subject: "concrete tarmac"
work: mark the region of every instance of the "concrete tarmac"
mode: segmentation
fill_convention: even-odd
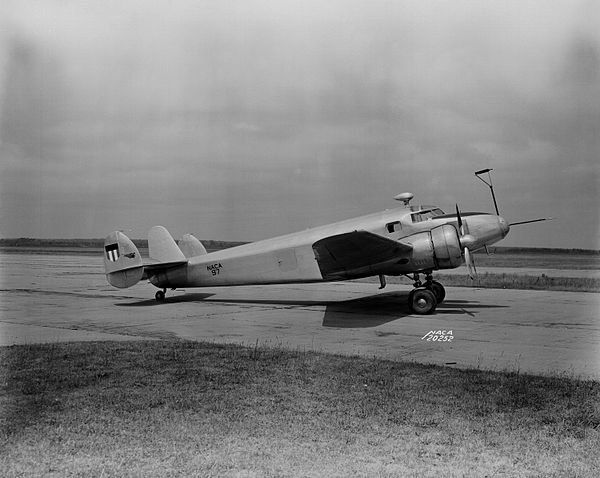
[[[563,375],[600,380],[600,294],[590,293],[459,288],[447,287],[447,298],[432,316],[412,315],[405,304],[411,285],[391,285],[380,291],[377,284],[350,282],[277,286],[230,287],[168,291],[166,303],[155,303],[153,286],[143,283],[126,290],[114,289],[105,282],[101,259],[91,256],[0,254],[0,345],[69,341],[124,340],[171,338],[272,346],[439,364],[453,367],[519,371],[550,375]],[[424,339],[429,331],[452,331],[452,340],[442,342]]]

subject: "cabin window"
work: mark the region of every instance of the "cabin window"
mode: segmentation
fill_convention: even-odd
[[[392,233],[401,229],[400,221],[395,221],[387,224],[386,225],[387,231],[390,233]]]

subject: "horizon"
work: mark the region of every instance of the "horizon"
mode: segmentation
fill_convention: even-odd
[[[48,237],[44,238],[28,237],[16,237],[12,238],[0,238],[0,243],[6,241],[63,241],[76,243],[76,241],[93,241],[102,242],[106,239],[100,237],[76,238],[70,238]],[[600,249],[573,248],[549,247],[523,246],[507,246],[495,244],[487,247],[491,250],[502,249],[520,249],[524,250],[535,249],[574,251],[591,252],[600,254]],[[240,240],[234,241],[215,239],[197,238],[202,242],[208,242],[228,244],[246,244],[257,241],[244,241]],[[135,242],[147,242],[147,238],[140,238],[130,237],[131,240]],[[486,251],[483,248],[473,252],[476,253],[481,253]],[[177,242],[181,239],[174,238]],[[7,247],[14,247],[12,246],[4,246]],[[13,246],[17,247],[21,246]]]

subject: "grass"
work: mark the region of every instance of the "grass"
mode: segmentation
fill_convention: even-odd
[[[1,348],[0,468],[5,476],[440,476],[596,476],[600,466],[600,383],[568,377],[537,377],[522,374],[469,370],[268,348],[175,341],[33,345]]]
[[[474,254],[474,260],[477,266],[488,267],[540,268],[578,270],[600,270],[600,255],[595,251],[585,251],[559,250],[552,252],[547,252],[543,249],[536,252],[532,250],[526,250],[522,252],[517,248],[506,251],[496,248],[499,250],[488,255],[484,252],[480,251]]]
[[[594,278],[564,277],[554,277],[543,274],[536,276],[516,274],[517,273],[480,273],[475,281],[471,280],[468,275],[449,275],[440,274],[436,275],[436,279],[441,281],[445,285],[454,286],[513,289],[542,290],[552,290],[586,292],[600,292],[600,279]]]
[[[525,275],[514,273],[479,273],[477,279],[473,280],[466,274],[451,274],[435,273],[434,278],[445,286],[505,289],[569,291],[576,292],[600,292],[600,279],[596,278],[562,277],[554,277],[543,274],[537,276]],[[386,276],[387,283],[412,284],[412,280],[401,276],[397,277]],[[379,282],[378,278],[370,277],[359,281],[372,282]]]

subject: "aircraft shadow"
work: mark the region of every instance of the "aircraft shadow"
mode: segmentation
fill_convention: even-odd
[[[134,307],[147,307],[160,306],[165,304],[174,303],[197,302],[203,301],[208,298],[216,294],[210,293],[189,293],[187,294],[172,296],[167,296],[165,302],[158,302],[154,299],[146,299],[130,302],[119,302],[115,304],[119,306]]]
[[[361,328],[374,327],[406,317],[414,314],[410,311],[407,304],[408,292],[392,292],[328,304],[326,308],[323,323],[323,327],[342,328]],[[449,314],[464,314],[475,318],[476,309],[487,308],[506,307],[463,300],[447,300],[439,305],[434,315],[430,316],[422,316],[423,318]]]
[[[288,308],[325,307],[322,325],[329,328],[365,328],[376,327],[412,315],[407,306],[408,291],[396,291],[340,301],[331,301],[271,299],[243,299],[211,298],[216,294],[208,293],[192,293],[168,297],[164,303],[158,303],[153,299],[117,304],[121,306],[138,307],[161,306],[176,303],[201,302],[205,303],[246,304],[282,306]],[[473,301],[448,299],[439,305],[435,315],[422,317],[433,317],[441,315],[466,315],[474,317],[478,309],[491,308],[503,308],[508,306],[488,304],[483,304]]]

